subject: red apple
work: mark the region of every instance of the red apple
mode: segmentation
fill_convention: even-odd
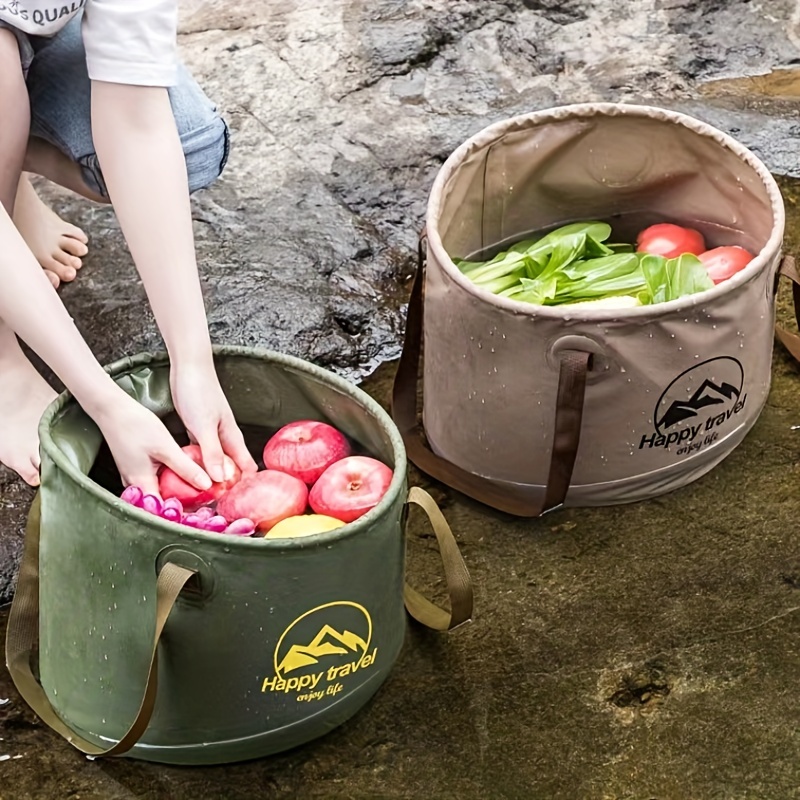
[[[640,232],[637,238],[637,251],[672,258],[688,253],[698,255],[706,250],[703,235],[697,230],[669,223],[659,223],[651,226]]]
[[[328,466],[350,454],[350,446],[344,435],[334,427],[323,422],[310,420],[302,420],[287,424],[276,432],[268,441],[263,452],[264,465],[269,469],[276,469],[298,478],[310,486],[318,479]]]
[[[706,268],[711,279],[716,284],[728,279],[748,265],[753,259],[752,254],[744,248],[737,246],[721,246],[702,253],[699,258]]]
[[[329,466],[312,487],[309,497],[311,507],[315,513],[331,516],[346,522],[350,522],[360,517],[376,506],[386,492],[392,480],[393,472],[388,466],[373,458],[362,456],[351,456],[342,459]]]
[[[308,490],[304,482],[297,478],[280,471],[268,469],[244,477],[218,500],[216,512],[229,520],[248,518],[254,522],[257,530],[265,532],[285,518],[301,514],[306,510],[308,499]]]
[[[228,456],[224,456],[223,466],[225,481],[213,483],[209,490],[199,490],[185,481],[169,468],[165,466],[159,471],[159,492],[163,499],[174,498],[178,499],[187,511],[194,510],[200,506],[218,499],[241,479],[241,471]],[[197,444],[190,444],[181,449],[194,461],[205,469],[200,448]]]

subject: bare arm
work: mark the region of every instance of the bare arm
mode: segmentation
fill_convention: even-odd
[[[60,299],[4,209],[0,206],[0,295],[0,318],[44,360],[69,389],[87,413],[97,422],[106,438],[125,482],[140,485],[148,491],[157,491],[156,471],[159,463],[166,463],[197,486],[208,486],[208,476],[183,453],[158,419],[119,388],[97,362]],[[130,442],[130,430],[138,430],[137,442]]]
[[[210,476],[222,481],[222,452],[226,452],[243,470],[252,471],[256,468],[221,390],[213,366],[211,347],[196,261],[185,161],[166,88],[92,81],[92,126],[94,142],[109,194],[146,291],[173,365],[171,381],[175,405],[191,435],[198,441]]]
[[[172,360],[179,364],[206,366],[211,362],[211,349],[196,262],[185,162],[166,88],[134,86],[94,81],[92,87],[92,128],[94,141],[112,203],[147,292],[150,303]]]

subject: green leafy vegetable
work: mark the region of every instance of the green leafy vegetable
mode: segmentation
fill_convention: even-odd
[[[562,226],[542,236],[525,239],[510,246],[487,261],[454,261],[466,276],[484,290],[519,301],[543,305],[610,301],[601,307],[620,308],[664,302],[706,290],[714,286],[704,266],[695,255],[683,255],[672,259],[635,252],[634,245],[623,243],[605,243],[611,234],[611,228],[606,222],[588,221]]]
[[[657,255],[640,255],[640,265],[646,284],[646,289],[638,295],[642,304],[654,304],[673,300],[713,288],[714,284],[702,262],[695,255],[686,254],[670,259]]]

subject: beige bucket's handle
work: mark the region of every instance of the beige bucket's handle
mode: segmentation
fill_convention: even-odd
[[[793,302],[798,329],[800,331],[800,276],[797,271],[794,257],[786,254],[782,260],[777,275],[787,277],[792,283]],[[800,361],[800,336],[790,332],[776,324],[775,329],[776,337],[796,360]]]
[[[417,418],[417,399],[421,358],[424,309],[424,242],[427,237],[424,229],[419,242],[418,265],[409,301],[404,346],[394,381],[392,399],[392,416],[401,434],[410,460],[424,472],[451,487],[491,507],[520,517],[536,517],[563,504],[570,484],[580,439],[587,373],[590,368],[592,355],[585,351],[565,350],[560,353],[559,376],[552,453],[546,489],[543,496],[535,497],[530,489],[503,484],[471,473],[434,453],[429,446]]]
[[[449,631],[470,620],[472,616],[473,606],[473,590],[470,576],[450,527],[436,503],[428,493],[419,487],[412,487],[408,496],[408,502],[418,505],[427,515],[437,539],[442,560],[450,603],[450,612],[437,606],[406,583],[404,589],[404,600],[407,611],[415,620],[432,629],[439,631]]]
[[[128,730],[118,742],[109,748],[99,747],[78,735],[57,715],[31,668],[31,657],[39,638],[39,564],[40,496],[37,492],[32,505],[27,524],[24,551],[15,595],[9,617],[5,652],[7,666],[16,687],[22,697],[44,722],[78,749],[91,756],[108,756],[122,754],[135,745],[147,728],[155,705],[157,690],[157,655],[158,645],[166,622],[182,589],[194,572],[169,562],[164,565],[157,579],[156,623],[148,672],[143,687],[143,698],[135,719]]]

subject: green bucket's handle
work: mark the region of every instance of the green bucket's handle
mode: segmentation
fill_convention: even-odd
[[[428,517],[437,539],[443,564],[451,609],[450,613],[437,606],[406,583],[404,589],[404,600],[407,611],[415,620],[432,629],[439,631],[447,631],[452,630],[471,619],[473,608],[473,590],[470,576],[453,534],[444,516],[431,496],[420,487],[412,487],[408,496],[408,502],[420,506]]]
[[[39,629],[39,558],[40,496],[36,493],[27,522],[23,559],[20,568],[17,587],[9,618],[6,642],[6,662],[13,681],[21,696],[43,721],[78,749],[91,756],[111,756],[126,752],[140,739],[148,725],[155,705],[157,690],[157,651],[160,638],[167,620],[179,594],[194,572],[169,562],[164,565],[157,579],[156,624],[149,667],[140,707],[132,724],[119,741],[109,748],[102,748],[82,738],[63,722],[54,709],[31,669],[31,655],[38,641]]]

